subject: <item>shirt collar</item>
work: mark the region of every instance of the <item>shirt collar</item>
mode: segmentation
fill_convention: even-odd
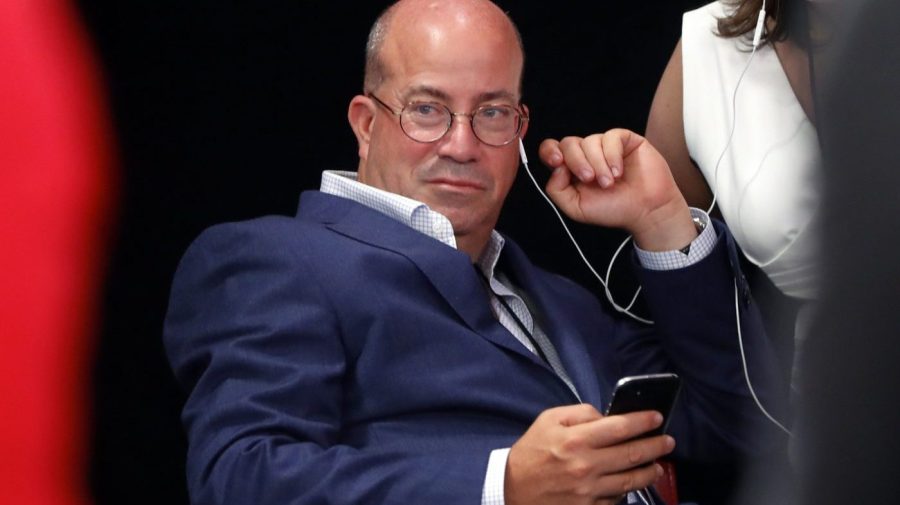
[[[505,239],[495,230],[492,230],[490,238],[482,254],[476,263],[482,271],[488,280],[494,278],[496,266],[505,243]]]
[[[359,182],[356,172],[328,170],[323,172],[320,190],[324,193],[349,199],[386,215],[453,248],[457,246],[451,223],[445,216],[431,209],[424,203]],[[485,249],[478,261],[478,265],[489,279],[493,277],[494,270],[505,242],[503,238],[496,230],[492,230],[491,236]]]

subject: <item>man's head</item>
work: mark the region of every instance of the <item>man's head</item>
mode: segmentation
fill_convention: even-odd
[[[466,114],[486,105],[508,105],[518,109],[523,58],[519,35],[509,18],[488,0],[402,0],[386,11],[372,29],[367,50],[365,89],[368,96],[357,96],[351,101],[348,116],[359,143],[359,181],[421,201],[447,216],[453,224],[460,249],[474,256],[480,252],[496,222],[503,202],[513,182],[518,164],[518,148],[515,139],[499,147],[486,144],[475,136],[468,116],[456,115],[448,132],[434,142],[419,142],[409,137],[401,127],[399,113],[410,102],[433,102],[445,106],[453,112]],[[520,134],[524,135],[528,123],[524,121]]]

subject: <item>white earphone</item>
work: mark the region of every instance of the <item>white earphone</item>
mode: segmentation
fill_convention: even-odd
[[[765,6],[763,2],[763,5],[759,12],[757,22],[755,29],[753,40],[753,45],[754,49],[757,48],[760,42],[763,31],[764,25],[764,21],[766,16]]]

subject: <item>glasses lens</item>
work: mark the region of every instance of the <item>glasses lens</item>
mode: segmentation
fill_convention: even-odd
[[[479,108],[473,115],[472,124],[474,134],[484,143],[495,146],[501,146],[507,144],[515,138],[518,133],[520,124],[518,111],[513,107],[506,105],[492,105]]]
[[[405,107],[401,114],[401,127],[408,136],[414,140],[421,142],[432,142],[443,136],[449,128],[452,118],[450,111],[443,105],[430,102],[412,102]]]

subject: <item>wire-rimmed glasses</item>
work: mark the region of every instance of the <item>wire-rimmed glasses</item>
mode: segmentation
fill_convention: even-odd
[[[369,97],[393,114],[399,117],[401,129],[412,140],[422,143],[430,143],[441,139],[451,128],[454,116],[462,116],[468,119],[475,137],[485,144],[496,147],[504,146],[515,140],[528,117],[516,107],[504,104],[493,104],[483,105],[468,113],[454,113],[445,105],[437,102],[421,101],[413,101],[406,104],[399,112],[395,110],[372,93],[366,93]]]

